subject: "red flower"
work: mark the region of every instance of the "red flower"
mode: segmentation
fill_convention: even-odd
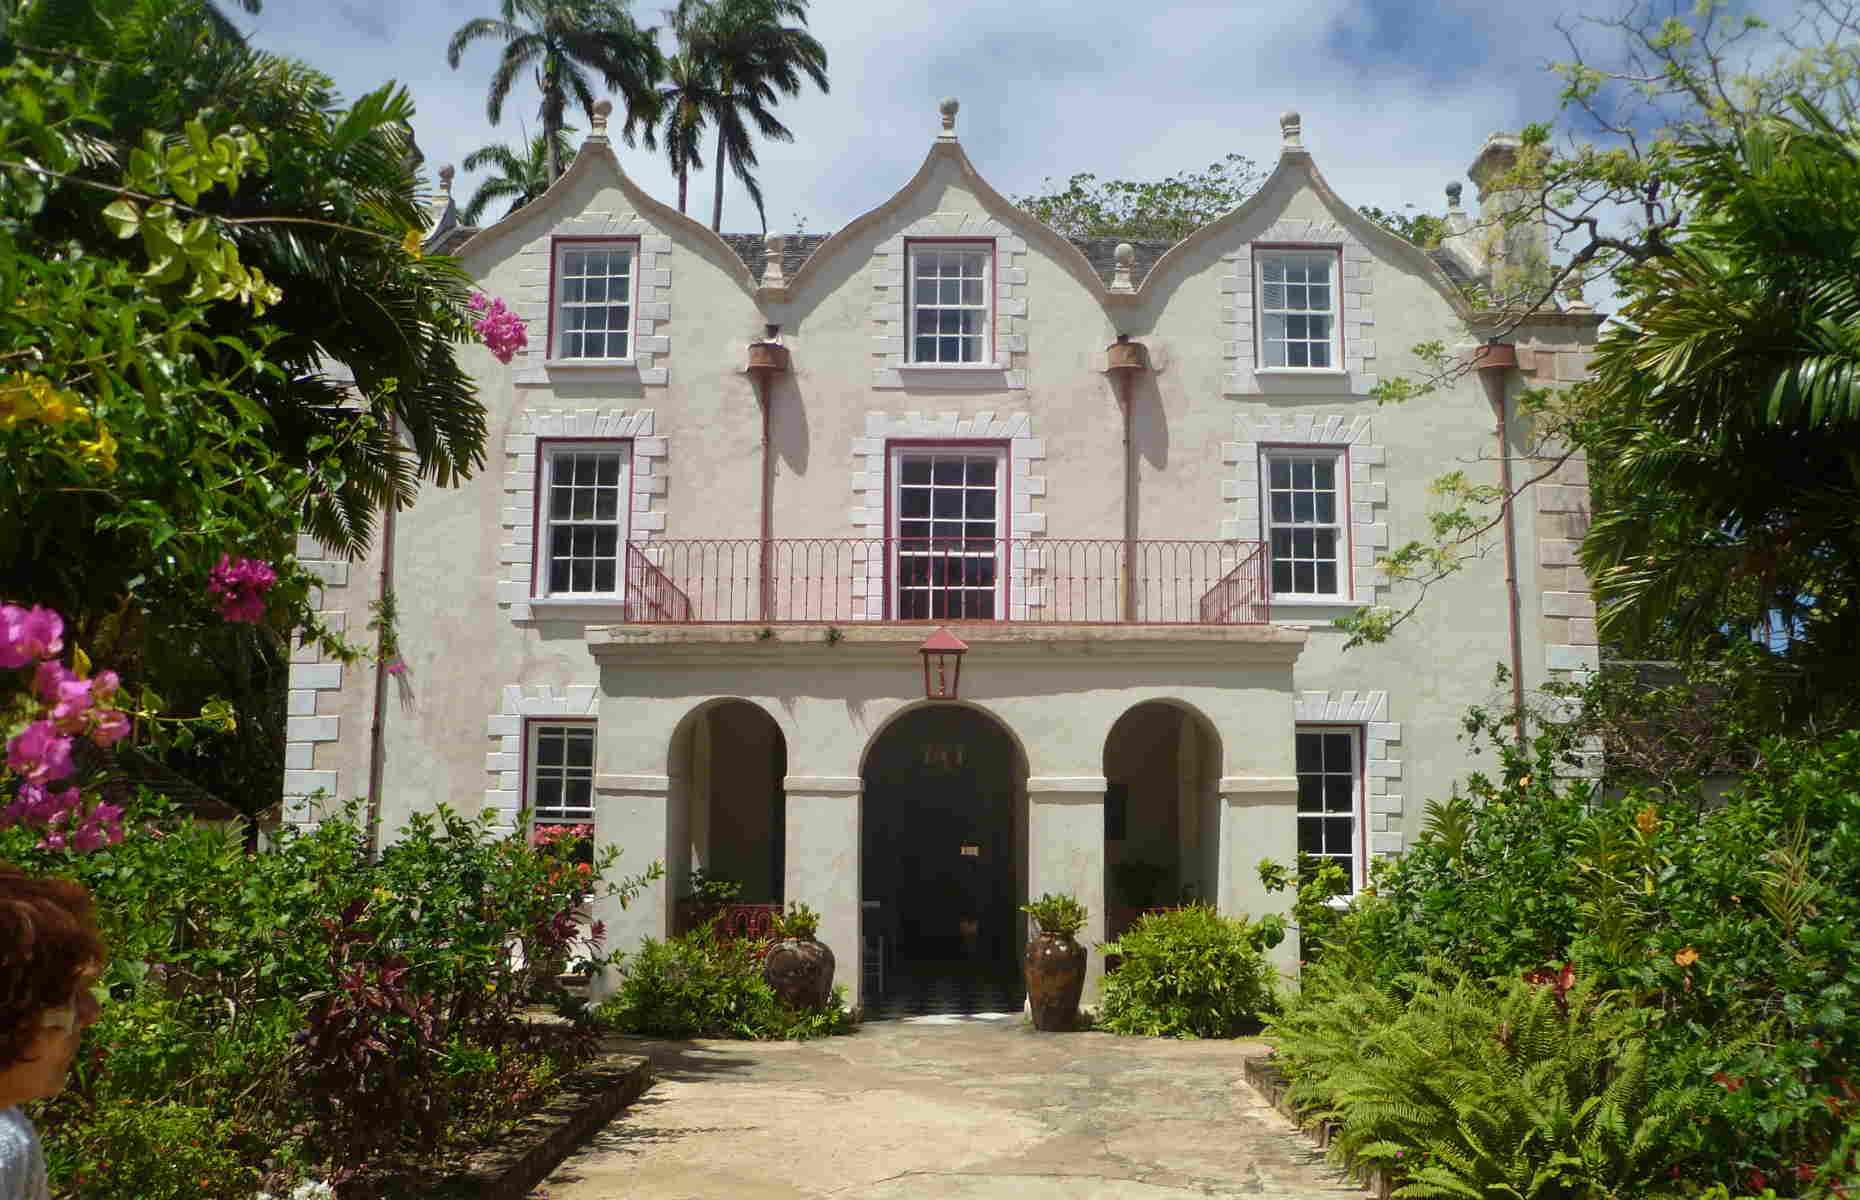
[[[1754,1169],[1749,1172],[1746,1181],[1750,1190],[1754,1192],[1761,1192],[1767,1185],[1767,1176],[1762,1172]]]
[[[1742,1077],[1731,1077],[1720,1071],[1713,1076],[1713,1080],[1723,1085],[1728,1092],[1735,1092],[1741,1089],[1743,1082]]]

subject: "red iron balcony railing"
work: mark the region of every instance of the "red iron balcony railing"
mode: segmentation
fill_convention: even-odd
[[[1268,559],[1262,542],[1243,541],[1079,539],[1039,538],[874,538],[663,540],[627,544],[629,618],[645,623],[734,623],[1019,622],[1111,624],[1261,624],[1269,620]]]

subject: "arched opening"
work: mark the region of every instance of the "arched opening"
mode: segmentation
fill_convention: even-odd
[[[1147,909],[1214,900],[1218,877],[1220,751],[1217,737],[1204,716],[1179,704],[1152,700],[1133,707],[1116,722],[1106,738],[1103,769],[1107,783],[1104,850],[1107,935],[1116,938]]]
[[[783,895],[786,814],[782,781],[787,772],[787,747],[781,728],[766,711],[744,700],[723,700],[705,706],[687,716],[673,736],[671,770],[683,800],[672,807],[673,827],[667,869],[670,896],[681,906],[693,899],[696,879],[734,886],[736,904],[780,906]]]
[[[869,747],[862,772],[862,920],[867,958],[884,966],[867,972],[868,1015],[1019,1011],[1022,995],[1018,982],[1019,906],[1025,899],[1025,760],[1010,733],[988,714],[960,705],[932,705],[908,711],[885,728]]]

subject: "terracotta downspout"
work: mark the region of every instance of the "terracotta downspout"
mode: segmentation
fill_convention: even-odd
[[[761,471],[758,530],[759,546],[759,617],[766,622],[770,616],[771,600],[770,557],[772,534],[772,506],[773,472],[771,435],[771,397],[773,377],[790,369],[788,350],[777,340],[781,327],[772,324],[765,326],[765,339],[749,344],[747,372],[754,382],[761,419]]]
[[[1475,359],[1479,375],[1495,414],[1495,436],[1499,454],[1500,480],[1503,491],[1502,513],[1506,566],[1507,610],[1509,625],[1514,730],[1516,741],[1522,746],[1526,735],[1516,537],[1514,521],[1513,486],[1507,431],[1506,383],[1508,374],[1517,367],[1515,346],[1493,340],[1480,349]]]
[[[1130,341],[1128,334],[1119,334],[1116,342],[1107,348],[1107,372],[1112,378],[1122,416],[1124,484],[1122,502],[1122,524],[1124,568],[1120,591],[1121,615],[1124,621],[1135,620],[1136,611],[1136,586],[1137,476],[1132,421],[1132,389],[1135,377],[1148,366],[1144,345]]]
[[[380,651],[390,631],[384,626],[377,637],[372,720],[370,739],[369,775],[367,808],[369,861],[375,860],[379,851],[381,796],[385,766],[385,717],[388,664]],[[377,603],[384,606],[392,593],[397,506],[390,504],[385,510],[382,529],[382,561],[378,584]]]

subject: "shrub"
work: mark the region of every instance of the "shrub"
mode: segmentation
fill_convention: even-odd
[[[1211,906],[1196,906],[1145,915],[1119,939],[1102,947],[1105,952],[1122,956],[1122,965],[1106,977],[1098,1024],[1114,1033],[1183,1037],[1231,1037],[1257,1028],[1258,1017],[1272,1005],[1272,970],[1261,953],[1268,934],[1245,918],[1222,917]]]
[[[1054,894],[1044,894],[1037,900],[1021,907],[1021,911],[1029,916],[1041,932],[1069,939],[1074,937],[1083,926],[1088,914],[1084,906],[1074,897],[1068,893]]]
[[[776,918],[773,931],[775,938],[807,941],[816,939],[820,918],[817,912],[804,903],[797,903],[787,906],[787,911]]]
[[[768,942],[719,936],[713,924],[665,941],[647,939],[626,963],[619,988],[595,1009],[596,1021],[622,1032],[661,1037],[721,1036],[755,1040],[800,1039],[844,1032],[850,1028],[843,986],[836,986],[829,1006],[816,1012],[799,1012],[785,1006],[762,977],[762,958]]]
[[[144,1105],[122,1104],[103,1107],[83,1126],[46,1139],[50,1171],[87,1200],[249,1200],[259,1182],[259,1172],[239,1155],[252,1140],[207,1106],[173,1101],[158,1101]]]

